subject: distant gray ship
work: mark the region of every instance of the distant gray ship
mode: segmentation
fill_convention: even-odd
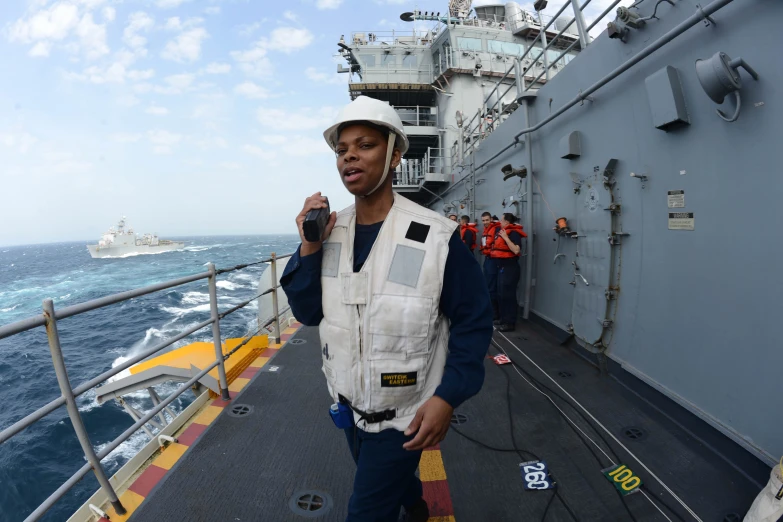
[[[86,245],[92,258],[119,257],[142,254],[151,254],[177,250],[184,248],[184,242],[159,239],[157,235],[152,234],[136,235],[132,228],[125,229],[126,221],[124,215],[115,228],[111,227],[96,244]]]

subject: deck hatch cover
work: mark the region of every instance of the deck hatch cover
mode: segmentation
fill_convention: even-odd
[[[333,504],[331,496],[324,492],[316,490],[304,490],[295,493],[291,498],[289,502],[289,507],[295,514],[309,518],[314,518],[323,516],[330,510]]]
[[[452,415],[451,420],[451,424],[454,425],[460,425],[464,424],[468,421],[468,417],[465,415],[461,413],[456,413]]]
[[[645,439],[647,435],[646,431],[641,428],[633,426],[630,426],[622,428],[622,432],[624,436],[628,439],[638,441]]]
[[[298,345],[305,344],[307,341],[304,339],[298,338],[294,338],[296,339],[290,339],[288,342],[293,345]]]
[[[238,403],[231,406],[228,412],[230,416],[237,417],[244,417],[251,414],[253,410],[253,405],[241,404]]]

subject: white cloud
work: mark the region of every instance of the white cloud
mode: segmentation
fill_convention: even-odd
[[[287,54],[294,52],[308,46],[313,40],[313,34],[308,30],[303,28],[279,27],[272,31],[268,40],[267,48],[280,51]]]
[[[156,5],[160,8],[174,8],[179,6],[184,3],[191,1],[189,0],[157,0]]]
[[[245,167],[244,166],[243,164],[236,162],[223,162],[218,165],[218,169],[219,168],[223,170],[240,170]]]
[[[106,42],[107,34],[105,25],[94,23],[92,13],[86,13],[75,30],[80,39],[81,45],[88,59],[94,59],[109,53],[109,49]]]
[[[167,43],[161,54],[162,58],[178,62],[192,62],[198,60],[201,54],[201,47],[202,43],[209,35],[205,29],[200,27],[184,31],[175,38]]]
[[[104,8],[103,7],[102,14],[103,17],[106,22],[111,22],[115,20],[116,16],[116,9],[113,7],[108,6]]]
[[[123,133],[119,133],[111,135],[111,140],[115,142],[124,144],[129,143],[133,143],[137,142],[143,138],[143,134]]]
[[[300,131],[310,129],[323,129],[329,126],[333,121],[336,116],[337,112],[336,108],[326,106],[318,109],[302,108],[297,111],[262,107],[258,109],[256,115],[258,120],[263,126],[279,130],[293,130]]]
[[[136,81],[147,80],[154,77],[155,73],[154,69],[149,69],[145,70],[131,70],[127,72],[127,76],[129,80]]]
[[[226,63],[220,63],[215,62],[208,64],[204,71],[208,74],[228,74],[231,70],[231,65]]]
[[[40,41],[32,47],[28,53],[29,56],[34,57],[48,57],[50,53],[52,45],[50,41]]]
[[[163,130],[151,130],[146,133],[149,140],[153,145],[153,152],[156,154],[167,154],[171,153],[171,147],[179,143],[182,139],[182,135]]]
[[[229,54],[238,64],[241,70],[250,76],[259,77],[264,77],[272,74],[272,64],[267,56],[267,50],[257,42],[252,49],[244,51],[233,51]]]
[[[244,96],[250,99],[267,99],[270,95],[268,90],[250,81],[237,85],[234,90],[234,93],[238,95]]]
[[[322,137],[315,138],[299,134],[295,135],[285,135],[275,134],[273,135],[262,135],[259,140],[266,144],[274,146],[276,150],[280,151],[289,156],[298,156],[296,157],[324,154],[334,154]]]
[[[210,6],[212,7],[207,7],[204,11],[205,14],[211,15],[215,15],[220,14],[221,10],[222,9],[218,6]]]
[[[127,107],[132,107],[138,105],[141,101],[136,96],[132,95],[124,95],[117,98],[117,103],[122,106]]]
[[[182,25],[179,17],[172,17],[167,20],[165,26],[164,25],[165,30],[173,31],[182,29]]]
[[[169,110],[164,107],[153,105],[145,109],[145,113],[152,115],[160,116],[164,116],[169,114]]]
[[[283,13],[283,17],[293,22],[297,22],[298,20],[298,16],[293,12],[288,10]]]
[[[26,132],[0,132],[0,145],[10,148],[21,154],[26,154],[30,149],[38,140],[36,137]]]
[[[183,91],[190,87],[193,82],[195,78],[194,74],[182,73],[184,74],[180,74],[167,76],[164,80],[170,88],[175,89],[178,91]]]
[[[251,36],[252,34],[260,28],[262,24],[259,22],[252,23],[254,24],[241,25],[237,27],[239,35],[245,37]]]
[[[343,0],[317,0],[316,4],[317,8],[321,10],[328,9],[336,9],[342,4]]]
[[[320,71],[314,67],[309,67],[305,70],[305,74],[309,80],[320,83],[333,84],[343,84],[348,82],[347,74],[332,73],[332,74],[325,73]]]
[[[19,19],[10,26],[8,35],[11,42],[30,43],[40,40],[64,40],[79,23],[78,7],[72,4],[59,2],[46,9],[42,9],[34,14],[28,19]]]
[[[260,158],[264,160],[271,160],[275,159],[277,155],[275,151],[266,150],[254,145],[247,144],[243,146],[243,150],[247,153]]]
[[[143,49],[147,42],[146,38],[138,34],[141,32],[148,32],[154,27],[154,19],[144,12],[139,11],[131,14],[128,19],[128,24],[123,33],[123,42],[130,47],[134,49]]]

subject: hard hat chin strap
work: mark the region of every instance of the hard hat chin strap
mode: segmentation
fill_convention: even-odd
[[[383,185],[391,169],[391,165],[390,165],[393,154],[394,148],[396,141],[396,134],[392,132],[389,135],[389,141],[388,141],[386,158],[384,172],[381,178],[376,186],[369,192],[363,196],[358,197],[364,198],[368,197]]]

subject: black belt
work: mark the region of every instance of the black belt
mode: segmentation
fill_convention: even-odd
[[[355,412],[359,415],[362,420],[369,424],[379,423],[380,422],[393,420],[396,416],[396,409],[388,409],[380,412],[368,413],[362,411],[354,407],[349,400],[339,393],[338,398],[340,402],[347,405]]]

